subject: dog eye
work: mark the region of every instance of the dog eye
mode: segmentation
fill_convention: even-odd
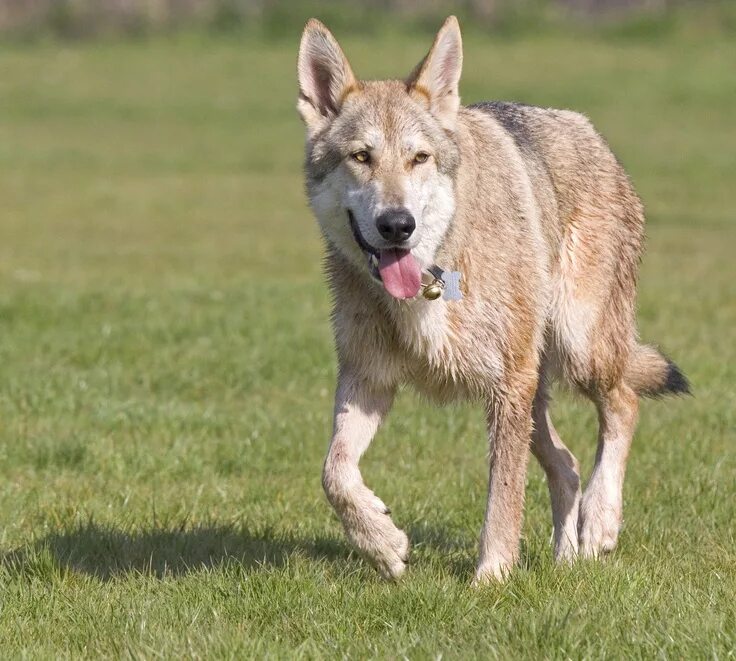
[[[353,159],[361,163],[368,163],[370,160],[370,154],[365,150],[361,150],[356,152],[351,155]]]
[[[418,152],[414,157],[414,163],[417,164],[421,164],[426,162],[429,158],[429,154],[425,152]]]

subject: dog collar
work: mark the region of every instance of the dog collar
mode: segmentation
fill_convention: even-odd
[[[434,263],[427,270],[434,278],[431,283],[422,286],[422,296],[428,300],[437,300],[441,295],[444,301],[456,301],[462,299],[462,293],[459,286],[461,273],[456,271],[446,271]]]

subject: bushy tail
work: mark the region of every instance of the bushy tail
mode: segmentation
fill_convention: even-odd
[[[637,345],[630,357],[629,363],[624,377],[627,384],[641,396],[654,397],[659,397],[669,394],[690,394],[690,385],[686,377],[677,365],[655,348],[647,345]]]

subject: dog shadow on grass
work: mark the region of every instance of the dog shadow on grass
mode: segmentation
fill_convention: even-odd
[[[46,577],[58,571],[86,575],[104,581],[131,574],[160,578],[181,576],[210,569],[227,567],[246,572],[267,571],[271,568],[282,568],[295,561],[304,560],[332,565],[339,571],[367,567],[342,536],[324,536],[300,537],[290,532],[274,530],[251,531],[244,527],[219,525],[171,528],[155,527],[151,529],[127,531],[91,522],[69,530],[54,532],[33,544],[20,547],[0,557],[0,566],[12,575]],[[444,528],[421,525],[408,528],[413,548],[411,562],[426,562],[426,554],[440,558],[447,571],[456,578],[463,581],[473,574],[476,558],[475,540],[461,533]],[[522,564],[534,564],[535,556],[522,544]]]
[[[303,538],[281,531],[266,531],[254,533],[240,527],[214,526],[174,529],[155,529],[127,532],[89,522],[70,531],[54,532],[32,545],[19,548],[4,555],[0,561],[0,565],[14,575],[41,575],[57,569],[88,575],[104,581],[131,573],[157,577],[178,576],[209,569],[227,566],[249,571],[258,571],[274,567],[283,567],[298,558],[347,564],[351,556],[349,547],[340,539],[328,537]]]

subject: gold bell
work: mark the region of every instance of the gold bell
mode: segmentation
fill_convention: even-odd
[[[442,288],[438,281],[436,280],[429,284],[425,286],[423,290],[423,297],[428,300],[436,300],[441,296],[442,292]]]

